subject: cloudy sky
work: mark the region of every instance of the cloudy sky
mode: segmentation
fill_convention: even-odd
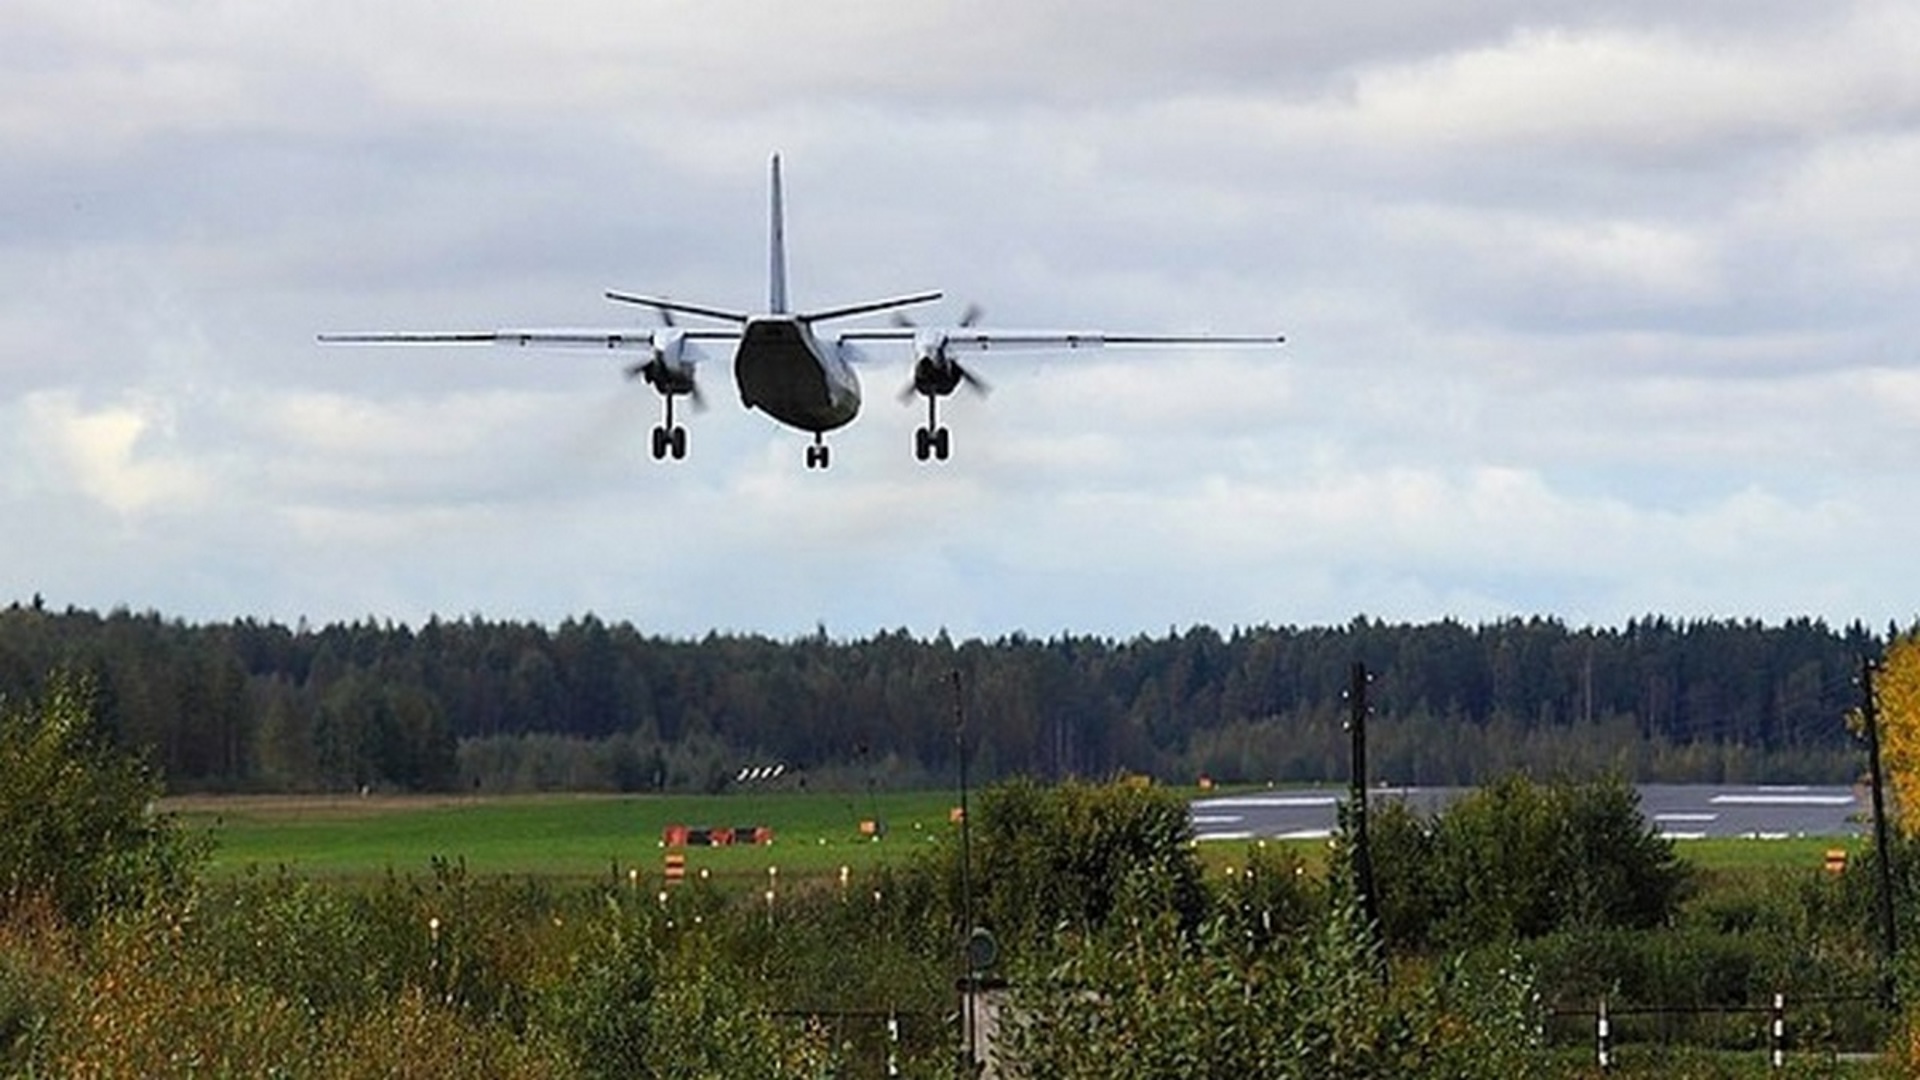
[[[0,598],[208,619],[609,618],[666,634],[750,631],[1159,634],[1171,627],[1549,616],[1612,626],[1636,616],[1913,620],[1920,489],[1920,7],[1896,0],[1567,3],[1409,0],[1381,3],[746,0],[555,1],[0,0]],[[739,408],[725,351],[709,357],[688,461],[658,465],[647,452],[659,401],[601,352],[319,347],[321,330],[645,326],[644,314],[600,299],[610,286],[744,308],[765,301],[766,162],[785,158],[792,293],[802,308],[938,287],[945,319],[977,301],[994,327],[1287,333],[1284,349],[990,355],[976,365],[995,393],[950,400],[954,461],[916,464],[904,355],[866,366],[867,410],[833,440],[832,470],[804,468],[806,437]]]

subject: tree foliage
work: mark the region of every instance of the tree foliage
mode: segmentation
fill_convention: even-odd
[[[1350,663],[1360,659],[1375,673],[1372,759],[1376,775],[1411,784],[1467,784],[1527,766],[1625,774],[1640,780],[1849,780],[1858,757],[1836,720],[1854,703],[1854,664],[1879,644],[1862,626],[1637,619],[1618,629],[1573,629],[1550,619],[1396,625],[1361,618],[1341,627],[1196,628],[1122,640],[1070,635],[958,641],[894,631],[842,642],[820,633],[786,641],[745,634],[671,640],[589,615],[552,626],[468,619],[408,626],[366,621],[310,627],[252,621],[193,626],[148,614],[15,607],[0,612],[0,694],[35,695],[47,671],[65,666],[93,676],[101,720],[122,745],[146,750],[172,790],[501,789],[532,786],[704,790],[722,785],[743,763],[779,761],[827,780],[910,784],[949,780],[956,769],[949,676],[962,673],[974,774],[984,780],[1024,774],[1050,778],[1136,773],[1164,777],[1299,781],[1342,775],[1345,751],[1338,723]]]
[[[1062,960],[1019,980],[1006,1012],[1009,1033],[997,1058],[1005,1076],[1054,1078],[1267,1077],[1370,1077],[1501,1078],[1528,1074],[1537,1066],[1542,1024],[1529,973],[1515,966],[1449,965],[1436,975],[1393,989],[1375,977],[1367,933],[1355,908],[1342,904],[1276,947],[1248,955],[1235,947],[1227,925],[1210,920],[1197,943],[1167,915],[1136,909],[1107,932],[1059,950]]]
[[[1514,774],[1471,793],[1432,817],[1423,817],[1396,803],[1371,816],[1369,828],[1383,927],[1390,944],[1401,948],[1466,947],[1531,938],[1566,929],[1652,929],[1672,920],[1688,893],[1691,876],[1671,845],[1640,813],[1636,790],[1617,778],[1574,784],[1538,784]]]
[[[1892,638],[1873,681],[1879,731],[1882,770],[1894,802],[1890,816],[1909,837],[1920,837],[1920,632],[1909,632]]]
[[[1039,940],[1061,925],[1090,930],[1104,925],[1128,889],[1152,898],[1149,906],[1169,913],[1189,928],[1198,922],[1205,907],[1185,796],[1144,784],[1071,782],[1050,786],[1019,779],[989,789],[978,800],[970,833],[974,906],[981,922],[1012,941]],[[949,885],[959,909],[958,850],[950,851]]]
[[[32,899],[50,903],[68,918],[85,920],[107,909],[140,906],[186,884],[195,849],[167,817],[151,812],[161,788],[143,762],[113,746],[97,725],[91,687],[82,679],[58,675],[35,700],[0,699],[0,898],[10,904]]]

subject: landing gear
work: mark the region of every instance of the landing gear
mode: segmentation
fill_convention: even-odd
[[[688,442],[686,429],[681,426],[672,427],[658,426],[652,430],[652,455],[655,460],[663,460],[670,456],[675,460],[685,459]]]
[[[931,459],[943,461],[949,459],[951,447],[950,432],[946,427],[920,427],[915,431],[915,455],[917,460],[925,462]]]
[[[665,397],[665,418],[663,423],[652,430],[651,452],[654,460],[663,460],[670,456],[676,461],[686,458],[688,443],[687,430],[674,422],[674,395],[668,393]]]
[[[806,464],[808,469],[827,469],[830,465],[830,458],[829,447],[824,443],[823,434],[816,432],[814,443],[808,446],[806,453]]]
[[[951,449],[950,431],[937,422],[937,395],[927,394],[928,406],[928,423],[915,431],[915,456],[918,461],[925,462],[931,459],[942,461],[948,460]]]

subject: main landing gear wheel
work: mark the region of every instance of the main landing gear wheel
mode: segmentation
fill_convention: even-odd
[[[915,430],[915,456],[920,463],[932,460],[947,461],[951,451],[951,440],[949,430],[938,422],[937,407],[939,395],[927,393],[928,413],[927,424]]]
[[[687,430],[682,426],[677,425],[670,428],[665,426],[656,426],[652,432],[652,455],[655,460],[663,460],[670,456],[675,460],[682,460],[686,457],[688,442]]]
[[[942,461],[948,460],[951,449],[950,431],[943,426],[935,427],[924,426],[916,429],[915,438],[915,455],[917,460],[925,462],[931,459]]]
[[[656,461],[665,459],[670,456],[675,460],[682,460],[686,457],[688,445],[688,433],[684,427],[675,423],[674,412],[674,393],[664,394],[665,408],[664,422],[652,430],[651,453]]]
[[[815,442],[806,449],[806,464],[808,469],[827,469],[830,465],[830,459],[829,448],[817,434]]]

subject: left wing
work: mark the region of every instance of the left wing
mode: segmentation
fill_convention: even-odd
[[[914,453],[919,461],[946,460],[951,452],[951,432],[939,422],[938,401],[964,386],[984,395],[988,385],[959,361],[958,354],[1024,350],[1073,350],[1122,346],[1162,346],[1279,345],[1286,339],[1280,335],[1119,334],[1096,331],[989,330],[971,325],[978,312],[976,307],[954,325],[921,327],[903,323],[892,327],[850,328],[836,333],[836,344],[843,354],[858,357],[857,342],[910,342],[914,357],[912,377],[899,396],[907,402],[917,395],[927,399],[927,422],[915,432]]]
[[[965,326],[945,327],[904,327],[852,328],[837,332],[839,339],[849,341],[912,341],[921,354],[956,351],[960,352],[1069,350],[1134,345],[1159,346],[1198,345],[1276,345],[1285,343],[1284,335],[1122,334],[1093,331],[992,330]]]

